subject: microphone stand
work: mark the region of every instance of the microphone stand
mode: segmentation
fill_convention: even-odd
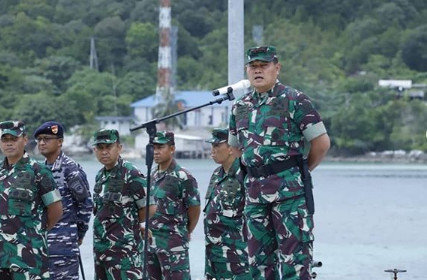
[[[212,105],[217,103],[220,104],[224,101],[229,100],[231,101],[235,99],[232,87],[228,87],[226,95],[204,104],[196,107],[191,108],[168,115],[160,118],[156,118],[151,120],[136,127],[130,128],[131,132],[144,128],[145,128],[149,136],[149,142],[146,146],[146,157],[147,175],[146,179],[147,183],[146,204],[145,219],[144,244],[144,255],[143,279],[149,279],[146,276],[148,261],[147,255],[148,247],[148,241],[149,219],[149,204],[150,192],[151,174],[151,170],[153,162],[154,154],[154,148],[153,141],[155,137],[157,131],[156,124],[160,122],[198,109],[204,107]]]

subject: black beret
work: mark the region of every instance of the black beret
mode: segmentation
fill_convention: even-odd
[[[53,121],[49,121],[44,123],[39,127],[38,127],[34,133],[34,138],[37,138],[38,135],[43,134],[55,135],[56,136],[59,138],[63,138],[64,130],[63,125],[58,122]]]

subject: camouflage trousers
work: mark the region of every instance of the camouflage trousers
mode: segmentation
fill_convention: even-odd
[[[304,196],[293,197],[283,201],[279,201],[263,204],[247,202],[244,210],[246,215],[249,232],[248,241],[249,261],[253,279],[263,279],[274,280],[278,279],[295,280],[304,280],[311,279],[312,248],[313,238],[312,230],[313,228],[313,216],[308,214]]]
[[[142,263],[139,261],[135,262],[135,258],[131,256],[127,258],[125,257],[119,260],[108,258],[101,260],[95,256],[95,280],[138,280],[142,279]]]
[[[205,275],[207,280],[252,280],[252,277],[250,273],[249,268],[247,263],[227,262],[218,262],[210,260],[209,257],[206,257],[205,266]]]
[[[79,280],[79,273],[78,269],[79,269],[78,255],[73,256],[49,256],[49,264],[50,280]]]
[[[29,271],[17,268],[18,269],[10,269],[0,268],[0,279],[3,280],[45,280],[50,279],[49,277],[49,273],[47,272],[42,275],[42,276],[29,272]]]
[[[151,251],[147,252],[147,257],[148,265],[147,269],[149,278],[151,280],[174,280],[178,279],[183,280],[191,280],[190,271],[189,258],[188,249],[183,251],[175,252],[169,252],[161,251],[153,252]]]

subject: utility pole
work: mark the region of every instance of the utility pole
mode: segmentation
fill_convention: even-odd
[[[95,45],[95,41],[94,37],[91,37],[90,42],[90,68],[95,70],[98,71],[98,60]]]
[[[244,0],[228,0],[228,84],[233,84],[243,79],[244,77]]]

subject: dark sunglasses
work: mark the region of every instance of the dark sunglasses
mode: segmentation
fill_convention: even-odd
[[[106,131],[99,132],[96,136],[95,140],[110,140],[111,136],[111,132],[112,133],[118,138],[118,133],[115,131],[106,130]]]
[[[269,48],[267,47],[256,47],[258,48],[253,48],[249,49],[248,54],[249,56],[253,56],[259,53],[265,53],[267,52]]]
[[[8,129],[19,128],[23,126],[24,124],[24,123],[20,121],[16,123],[17,122],[9,121],[5,121],[0,123],[0,129],[5,130],[3,129]]]

